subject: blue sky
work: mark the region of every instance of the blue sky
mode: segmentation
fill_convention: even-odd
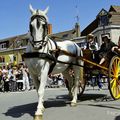
[[[49,23],[51,23],[53,27],[53,33],[61,32],[67,30],[73,29],[76,21],[76,15],[79,15],[79,19],[80,25],[81,30],[82,30],[90,23],[96,18],[96,16],[100,11],[103,8],[109,11],[110,5],[119,5],[120,7],[120,0],[0,0],[0,39],[6,38],[26,33],[29,29],[29,19],[31,14],[30,13],[29,8],[29,4],[32,4],[33,8],[38,9],[40,9],[44,10],[48,5],[50,8],[48,13]],[[76,10],[76,6],[77,4],[77,8]]]

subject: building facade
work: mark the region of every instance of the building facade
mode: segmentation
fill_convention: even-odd
[[[19,63],[23,61],[22,60],[21,53],[22,55],[25,51],[28,40],[28,38],[27,34],[22,34],[24,35],[21,35],[13,37],[0,40],[0,65],[7,65],[11,63],[11,64],[15,64],[14,65]]]

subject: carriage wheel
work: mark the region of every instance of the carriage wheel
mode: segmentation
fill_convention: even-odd
[[[120,58],[116,56],[114,56],[111,60],[109,68],[109,79],[108,84],[109,82],[109,87],[110,93],[114,100],[115,99],[119,99],[120,97]]]
[[[83,93],[85,89],[86,81],[83,67],[81,67],[80,70],[80,78],[78,88],[78,94],[80,97]]]

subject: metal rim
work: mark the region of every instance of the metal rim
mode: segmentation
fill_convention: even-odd
[[[116,56],[114,56],[111,60],[109,68],[109,79],[108,84],[109,82],[109,88],[111,95],[113,98],[114,99],[119,99],[120,97],[120,58]]]

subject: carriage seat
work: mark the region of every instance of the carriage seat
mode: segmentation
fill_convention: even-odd
[[[83,52],[83,57],[88,60],[93,60],[93,55],[91,50],[89,49],[84,49]]]

